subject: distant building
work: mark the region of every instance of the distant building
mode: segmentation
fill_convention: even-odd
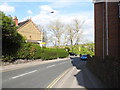
[[[94,7],[95,23],[95,55],[99,57],[103,57],[104,58],[105,56],[120,57],[120,0],[114,0],[118,2],[102,2],[103,0],[94,0]],[[106,1],[107,1],[109,0],[104,0]]]
[[[15,18],[13,19],[16,25],[16,26],[20,27],[17,29],[18,32],[26,38],[28,42],[37,43],[41,45],[41,43],[43,39],[43,34],[33,22],[31,19],[29,19],[25,21],[18,23],[18,21],[17,17],[13,17]]]

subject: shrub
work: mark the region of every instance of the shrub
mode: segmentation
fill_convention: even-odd
[[[24,43],[24,45],[20,48],[22,49],[18,50],[17,54],[17,58],[25,59],[29,59],[33,57],[33,48],[32,50],[33,47],[31,43]],[[34,51],[35,51],[35,50],[34,49]]]
[[[53,48],[45,48],[47,49],[43,49],[42,57],[40,57],[44,60],[48,60],[55,59],[58,57],[57,54],[57,49]]]
[[[4,56],[3,60],[5,61],[16,58],[13,56],[16,56],[17,51],[21,48],[21,46],[25,41],[25,39],[21,36],[23,35],[20,35],[17,31],[16,32],[17,28],[15,25],[14,20],[13,22],[12,17],[9,16],[9,17],[4,14],[4,13],[0,11],[0,17],[1,15],[0,20],[0,29],[2,32],[2,55]]]
[[[53,49],[48,49],[50,48],[46,49],[43,49],[43,53],[40,55],[42,55],[41,59],[43,60],[47,60],[56,59],[57,57],[57,51]]]
[[[35,50],[33,58],[36,59],[40,59],[41,57],[42,49],[39,45],[35,44],[32,45],[35,47]]]
[[[18,50],[16,55],[8,55],[6,59],[14,61],[12,60],[15,59],[37,59],[48,60],[60,58],[64,58],[68,56],[68,51],[67,53],[64,49],[60,48],[41,48],[38,44],[28,43],[29,42],[22,44],[21,48]]]
[[[60,58],[64,58],[68,56],[69,55],[68,52],[67,52],[63,49],[58,49],[58,57]]]
[[[47,49],[43,49],[42,57],[40,57],[44,60],[47,60],[60,58],[64,58],[68,56],[68,54],[64,49],[58,48],[45,48]]]

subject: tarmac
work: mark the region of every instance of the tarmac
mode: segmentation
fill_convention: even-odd
[[[101,81],[86,67],[86,62],[82,61],[80,61],[82,62],[78,64],[80,65],[75,65],[70,69],[68,73],[63,76],[52,88],[80,88],[84,90],[87,90],[93,88],[97,88],[95,89],[101,88],[105,88],[105,87]],[[82,67],[77,67],[80,66]]]
[[[71,63],[74,65],[70,68],[69,69],[67,72],[68,73],[66,73],[60,77],[60,79],[50,88],[80,88],[84,90],[86,90],[92,88],[105,88],[105,87],[101,81],[86,67],[86,63],[88,62],[84,61],[76,62],[75,61]],[[49,61],[38,61],[21,64],[15,65],[10,65],[2,67],[1,67],[0,71],[4,72],[5,71],[13,70],[18,68],[18,69],[26,67],[30,67],[32,64],[32,66],[42,64],[50,63],[55,62],[59,60],[53,60]],[[61,60],[60,61],[63,60],[67,60],[68,58],[64,59],[59,59]],[[76,61],[78,61],[77,59]]]

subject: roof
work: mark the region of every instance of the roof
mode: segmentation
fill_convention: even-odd
[[[24,25],[25,23],[29,22],[29,19],[26,19],[28,20],[18,23],[18,27],[19,25],[20,27]]]
[[[33,21],[30,19],[26,19],[28,20],[18,23],[19,28],[20,27],[24,25],[30,21]],[[36,25],[32,22],[39,31],[40,33],[40,31],[37,25]]]

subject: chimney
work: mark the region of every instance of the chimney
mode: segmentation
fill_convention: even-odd
[[[14,20],[16,26],[18,26],[18,20],[16,16],[15,16],[13,20]]]

